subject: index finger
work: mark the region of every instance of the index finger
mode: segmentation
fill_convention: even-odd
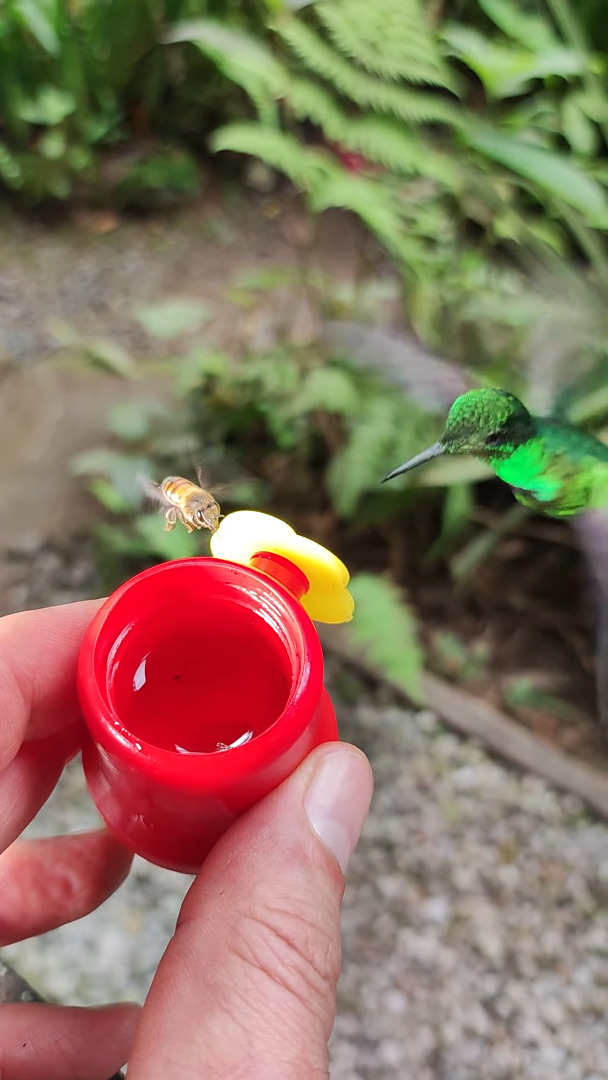
[[[78,655],[83,636],[102,600],[96,599],[0,617],[0,770],[4,769],[14,758],[24,740],[43,737],[63,727],[73,724],[80,716],[76,687],[76,670]]]

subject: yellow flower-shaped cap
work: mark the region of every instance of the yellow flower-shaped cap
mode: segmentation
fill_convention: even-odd
[[[266,552],[280,556],[296,566],[304,575],[310,587],[300,599],[302,606],[312,620],[327,623],[341,623],[351,620],[354,609],[354,601],[347,588],[350,575],[345,565],[330,551],[314,541],[298,534],[284,521],[259,511],[234,511],[224,518],[209,540],[213,556],[249,566],[252,559],[257,553]]]

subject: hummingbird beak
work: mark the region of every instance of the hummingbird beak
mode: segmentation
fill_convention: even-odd
[[[385,477],[382,481],[382,484],[402,474],[411,470],[428,461],[441,455],[445,452],[443,445],[439,442],[436,443],[407,462],[394,470]]]

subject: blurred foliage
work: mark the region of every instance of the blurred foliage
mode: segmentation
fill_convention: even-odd
[[[336,0],[330,4],[321,1],[278,11],[266,40],[204,18],[176,24],[164,37],[171,48],[189,41],[249,95],[258,119],[241,119],[217,129],[211,139],[213,149],[256,157],[283,173],[304,193],[314,213],[336,206],[356,213],[400,264],[406,285],[408,314],[420,335],[439,344],[446,304],[457,302],[491,257],[508,250],[546,260],[583,253],[604,285],[608,282],[608,260],[602,232],[608,224],[606,149],[608,110],[606,55],[593,53],[586,46],[579,14],[564,0],[552,0],[548,8],[524,9],[513,0],[484,0],[467,5],[466,18],[475,11],[479,26],[446,18],[435,25],[419,0]]]
[[[488,476],[485,465],[458,457],[432,463],[418,475],[383,488],[378,482],[392,467],[437,439],[449,400],[430,402],[418,391],[428,372],[428,353],[409,341],[408,392],[395,393],[393,371],[383,370],[380,350],[362,363],[347,349],[318,342],[298,347],[279,338],[264,348],[244,347],[234,356],[205,342],[206,307],[195,302],[170,299],[134,313],[145,332],[170,346],[166,369],[173,392],[163,404],[145,399],[117,403],[107,418],[111,445],[79,455],[73,466],[107,512],[95,535],[105,585],[112,588],[129,573],[160,560],[207,553],[208,534],[189,535],[181,528],[166,533],[159,508],[146,506],[141,477],[158,480],[169,474],[193,476],[201,464],[225,514],[238,507],[257,507],[287,518],[303,532],[339,549],[346,535],[357,544],[357,602],[361,617],[352,631],[374,661],[405,687],[415,701],[420,695],[421,653],[414,616],[396,588],[376,573],[390,563],[391,545],[398,536],[400,546],[409,521],[421,512],[422,488],[437,520],[436,540],[427,552],[427,563],[442,561],[459,587],[468,582],[502,537],[519,526],[529,513],[516,503],[489,527],[472,525],[475,506],[474,483]],[[517,292],[512,282],[509,304],[496,291],[478,299],[480,324],[502,328],[511,343],[536,342],[529,361],[506,372],[504,382],[530,404],[540,375],[546,376],[545,348],[570,371],[566,409],[600,434],[608,416],[608,397],[592,390],[599,380],[607,382],[608,330],[604,309],[576,290],[577,276],[543,281],[544,289]],[[261,289],[277,295],[264,299],[275,307],[293,304],[300,290],[319,290],[329,311],[344,302],[347,291],[310,272],[291,281],[291,299],[284,298],[287,273],[266,268],[261,274],[240,274],[228,291],[245,311],[259,303]],[[107,364],[113,352],[87,340],[79,344],[91,364],[103,363],[123,378],[139,379],[138,363]],[[567,352],[557,350],[554,336],[587,359],[573,372]],[[359,313],[374,305],[360,282],[351,300]],[[538,338],[539,325],[550,325],[553,335],[548,346]],[[555,371],[555,389],[563,386],[564,371]],[[436,359],[439,371],[451,370],[448,362]]]
[[[266,0],[251,0],[246,6],[232,0],[42,0],[6,0],[0,7],[0,182],[33,201],[68,198],[86,189],[88,195],[112,196],[122,206],[162,189],[180,197],[198,189],[198,168],[188,149],[197,150],[214,125],[214,116],[231,116],[235,97],[215,66],[193,49],[170,53],[158,43],[165,29],[177,20],[197,17],[220,18],[230,25],[263,34],[268,11]],[[99,148],[114,148],[108,169],[102,169]],[[135,140],[140,146],[134,154],[131,144]]]
[[[88,193],[123,206],[184,197],[198,188],[198,157],[207,145],[239,161],[243,155],[285,176],[303,193],[311,218],[332,207],[353,212],[389,253],[399,274],[407,319],[419,340],[458,363],[460,376],[513,389],[534,411],[558,410],[600,432],[608,416],[607,247],[608,38],[598,3],[567,0],[449,0],[446,5],[424,5],[421,0],[296,0],[222,0],[12,0],[0,10],[0,181],[34,200]],[[375,530],[390,549],[390,535],[425,498],[439,505],[440,529],[427,560],[447,562],[454,581],[462,585],[522,516],[517,507],[492,528],[471,529],[475,483],[488,473],[474,461],[441,461],[386,491],[377,482],[389,469],[437,438],[449,400],[428,400],[428,355],[415,342],[395,375],[373,349],[365,362],[346,346],[277,344],[228,356],[198,340],[183,349],[175,344],[182,334],[196,337],[209,316],[197,305],[173,301],[137,314],[144,329],[179,354],[168,362],[175,397],[163,408],[122,404],[109,417],[114,446],[82,455],[75,464],[109,514],[98,532],[99,553],[110,578],[124,576],[125,567],[201,551],[202,537],[164,531],[162,515],[145,513],[138,476],[188,472],[202,462],[217,482],[230,484],[222,506],[249,505],[305,514],[313,527],[362,537]],[[368,245],[362,252],[357,285],[348,299],[317,280],[309,250],[294,286],[327,313],[374,319],[374,303],[363,302],[361,283],[372,272]],[[77,339],[62,325],[54,328],[60,344],[125,378],[138,378],[136,363],[105,342]],[[390,586],[378,585],[370,638],[391,624],[396,638],[413,641],[412,618]],[[261,289],[272,289],[287,276],[281,271],[264,282],[234,282],[234,299],[255,306]],[[389,644],[378,661],[394,669]],[[376,593],[362,581],[362,605]],[[415,671],[403,675],[415,696]]]
[[[414,703],[422,704],[424,700],[422,674],[424,658],[417,631],[416,615],[404,602],[398,590],[390,581],[376,574],[359,573],[352,578],[350,589],[355,601],[356,616],[349,628],[355,644],[364,649],[368,661],[375,665],[395,683],[403,688]]]

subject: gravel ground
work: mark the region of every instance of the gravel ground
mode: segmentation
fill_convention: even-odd
[[[608,836],[605,825],[589,816],[576,798],[554,792],[542,781],[502,766],[474,744],[448,732],[430,713],[405,711],[391,706],[330,664],[327,676],[339,708],[342,736],[360,745],[371,757],[377,789],[364,835],[351,864],[343,916],[344,964],[332,1051],[332,1080],[513,1080],[598,1080],[606,1075],[608,992]],[[143,999],[172,928],[189,880],[137,861],[128,882],[95,914],[38,939],[12,946],[2,953],[42,992],[67,1002],[94,1003],[114,998]],[[5,609],[78,599],[95,591],[85,546],[77,559],[53,548],[29,555]],[[97,823],[76,761],[29,831],[33,835],[70,831]]]

